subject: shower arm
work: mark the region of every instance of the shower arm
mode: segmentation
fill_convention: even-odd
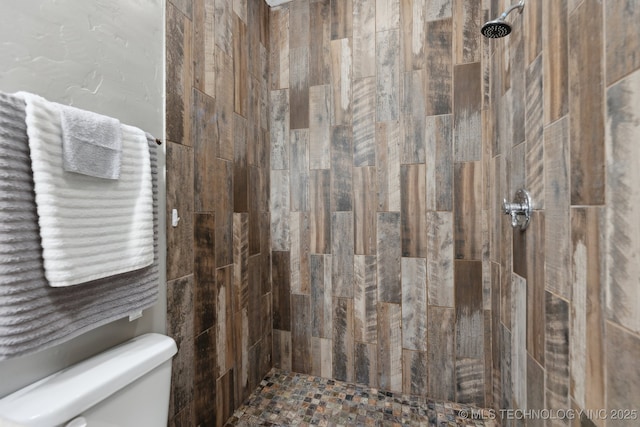
[[[521,0],[519,3],[511,6],[506,10],[502,13],[498,19],[498,20],[504,21],[508,15],[515,9],[520,9],[521,14],[524,8],[524,0]]]

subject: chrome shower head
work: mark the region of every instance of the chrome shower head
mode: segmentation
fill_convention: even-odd
[[[503,20],[497,19],[492,21],[487,22],[482,26],[481,31],[482,35],[488,38],[499,38],[504,37],[511,33],[512,26]]]
[[[524,6],[524,1],[526,0],[522,0],[517,4],[511,6],[500,15],[497,19],[487,22],[482,26],[481,31],[482,35],[488,38],[500,38],[506,36],[511,33],[512,28],[510,24],[505,21],[506,17],[515,9],[519,9],[520,13],[522,13]]]

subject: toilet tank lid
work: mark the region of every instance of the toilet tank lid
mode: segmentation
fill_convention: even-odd
[[[51,375],[5,397],[0,400],[0,425],[37,426],[54,426],[69,420],[136,380],[173,357],[177,351],[175,341],[171,338],[155,332],[139,336],[99,354]]]

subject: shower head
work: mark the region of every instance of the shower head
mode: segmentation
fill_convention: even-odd
[[[487,22],[482,26],[481,30],[481,34],[488,38],[500,38],[506,36],[511,33],[512,26],[503,20],[497,19],[492,21]]]
[[[511,33],[512,28],[510,24],[505,21],[506,17],[515,9],[519,9],[520,13],[522,13],[524,6],[524,1],[526,0],[522,0],[517,4],[511,6],[500,15],[497,19],[487,22],[482,26],[481,31],[482,35],[488,38],[500,38],[506,36]]]

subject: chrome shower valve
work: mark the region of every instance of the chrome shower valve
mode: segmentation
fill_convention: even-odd
[[[504,214],[511,216],[511,224],[513,228],[519,228],[522,232],[527,228],[531,219],[532,207],[531,199],[529,193],[523,189],[518,189],[513,202],[509,202],[504,198],[502,207]]]

